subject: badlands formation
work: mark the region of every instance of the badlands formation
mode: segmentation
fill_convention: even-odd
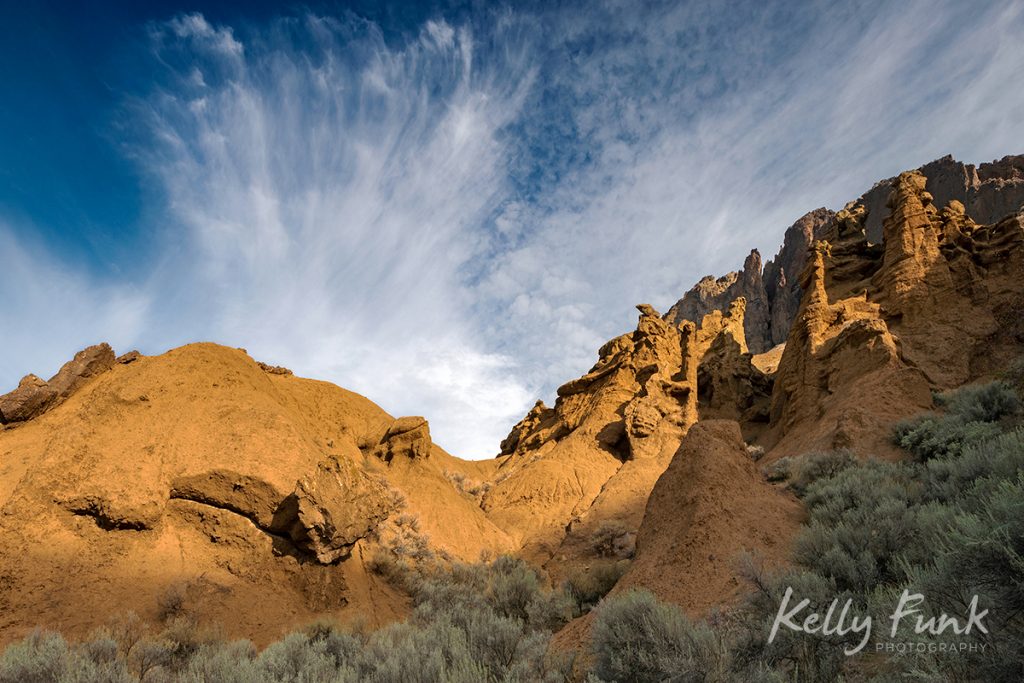
[[[131,610],[152,621],[183,603],[201,620],[221,624],[227,633],[265,644],[323,615],[380,624],[404,618],[409,598],[375,568],[375,557],[399,543],[427,550],[443,561],[477,561],[483,556],[513,552],[542,567],[553,582],[612,563],[629,563],[614,591],[643,586],[695,616],[734,601],[745,590],[736,559],[745,553],[783,564],[803,514],[795,497],[765,479],[761,466],[782,457],[844,447],[862,456],[899,457],[886,436],[894,422],[932,407],[932,393],[990,377],[1024,347],[1024,156],[971,167],[948,157],[882,182],[838,212],[817,208],[789,227],[778,255],[766,263],[753,251],[740,272],[702,280],[664,315],[642,303],[635,330],[606,342],[590,372],[561,386],[551,408],[539,402],[512,429],[493,460],[459,461],[434,444],[425,418],[391,416],[364,397],[251,359],[245,351],[200,342],[151,357],[132,352],[119,357],[103,343],[81,352],[48,381],[29,375],[0,402],[0,642],[10,642],[40,624],[79,637],[115,614]],[[586,616],[566,627],[566,638],[577,641],[587,629]]]

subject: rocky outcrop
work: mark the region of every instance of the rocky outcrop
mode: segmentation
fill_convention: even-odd
[[[65,400],[81,388],[90,379],[110,369],[115,363],[115,354],[108,344],[103,343],[85,349],[77,353],[72,360],[67,362],[49,381],[44,381],[34,375],[28,375],[21,380],[17,389],[0,397],[0,424],[23,422],[37,417]]]
[[[445,474],[454,472],[479,480],[492,480],[498,465],[493,461],[463,463],[430,442],[428,424],[421,418],[395,419],[365,398],[325,382],[270,375],[242,351],[209,344],[195,344],[112,367],[82,384],[70,399],[50,408],[45,415],[0,432],[0,643],[22,636],[38,623],[81,638],[119,612],[135,611],[144,620],[155,620],[160,599],[173,587],[206,585],[210,591],[187,605],[190,615],[203,623],[223,625],[227,635],[264,644],[327,613],[345,619],[360,615],[376,626],[405,617],[407,602],[367,568],[372,558],[389,547],[384,537],[394,510],[415,521],[423,542],[439,556],[474,562],[484,549],[497,553],[516,549],[510,537],[489,520],[477,501],[455,489]],[[54,385],[66,388],[65,376],[86,377],[98,367],[82,355]]]
[[[728,312],[714,311],[705,316],[697,333],[699,361],[697,378],[698,408],[701,419],[716,418],[740,420],[745,428],[744,436],[753,439],[767,423],[772,383],[770,378],[752,364],[753,355],[748,352],[744,332],[745,299],[741,297],[731,302]]]
[[[707,275],[689,291],[669,310],[666,319],[677,324],[685,319],[701,325],[704,316],[715,311],[726,311],[733,300],[742,297],[747,301],[744,325],[746,341],[752,353],[761,353],[785,341],[800,300],[798,277],[805,264],[807,247],[832,219],[832,213],[825,209],[817,209],[801,217],[785,233],[784,242],[777,255],[762,266],[760,254],[755,249],[747,256],[742,269],[719,278]]]
[[[680,429],[695,421],[697,416],[695,389],[699,346],[694,325],[671,326],[648,304],[636,306],[641,313],[636,332],[612,339],[600,349],[598,363],[586,374],[559,387],[555,407],[548,409],[540,402],[514,427],[502,444],[502,454],[521,454],[542,448],[545,443],[558,441],[582,429],[596,438],[596,442],[625,459],[641,457],[650,450],[643,440],[659,431],[664,422]]]
[[[717,279],[710,275],[703,278],[676,303],[666,314],[666,319],[677,325],[684,321],[690,321],[700,325],[705,316],[716,311],[726,311],[733,300],[742,297],[746,300],[745,337],[748,343],[757,353],[771,347],[770,332],[770,305],[762,274],[761,256],[757,250],[752,250],[746,259],[742,269]]]
[[[945,207],[955,200],[964,206],[967,214],[979,223],[988,224],[997,222],[1008,215],[1016,213],[1024,206],[1024,155],[1008,156],[996,161],[975,165],[961,163],[948,155],[916,169],[927,179],[925,190],[931,195],[936,206]],[[865,225],[869,241],[882,242],[883,223],[887,213],[887,203],[894,178],[889,178],[878,183],[857,201],[868,210]]]
[[[375,529],[394,510],[385,485],[355,467],[353,463],[336,458],[329,458],[318,465],[316,471],[299,479],[293,497],[284,508],[290,512],[294,508],[294,518],[287,533],[299,549],[311,554],[322,564],[332,564],[348,556],[354,544]]]
[[[173,480],[169,499],[187,501],[234,513],[249,520],[260,530],[275,537],[291,540],[297,552],[309,555],[322,564],[332,564],[347,557],[355,543],[369,534],[394,508],[394,502],[381,481],[368,475],[346,459],[330,456],[298,480],[293,491],[285,495],[265,479],[229,470],[215,470]],[[121,514],[117,517],[137,524],[136,528],[153,528],[164,510],[159,510],[155,519],[134,520],[134,516]]]
[[[927,409],[931,403],[929,385],[923,374],[906,364],[897,341],[882,318],[879,305],[869,301],[862,293],[831,303],[826,283],[829,269],[840,270],[843,258],[855,261],[871,260],[871,254],[861,252],[855,242],[834,253],[829,242],[816,242],[812,258],[803,275],[804,298],[776,373],[771,405],[771,435],[766,442],[778,454],[797,454],[811,451],[855,446],[865,452],[884,453],[890,451],[886,426],[896,420]]]
[[[571,555],[584,546],[564,547],[567,525],[584,537],[586,530],[611,515],[635,530],[645,498],[687,429],[697,418],[697,343],[695,326],[690,322],[678,327],[667,322],[649,305],[641,304],[636,331],[610,340],[600,349],[598,361],[586,375],[559,386],[555,405],[549,408],[538,402],[502,443],[503,456],[497,482],[484,500],[484,507],[499,523],[521,535],[529,555],[541,561],[549,559],[561,544],[560,554]]]
[[[786,341],[800,304],[799,276],[805,267],[808,248],[813,240],[825,238],[827,232],[844,239],[861,230],[870,243],[883,243],[883,225],[889,213],[888,203],[895,177],[880,182],[835,214],[823,208],[808,213],[787,230],[779,253],[761,269],[759,256],[755,251],[748,257],[742,269],[719,278],[710,275],[703,278],[670,309],[666,319],[676,323],[687,319],[700,325],[703,316],[714,310],[726,310],[730,302],[741,296],[747,299],[746,337],[750,350],[756,355]],[[962,207],[963,213],[979,224],[992,224],[1024,208],[1024,156],[1006,156],[1000,160],[976,166],[959,162],[948,156],[924,165],[918,171],[927,180],[923,190],[930,196],[930,204],[937,207]]]
[[[785,342],[799,306],[801,297],[799,278],[805,267],[809,246],[831,222],[834,213],[824,208],[819,208],[804,215],[785,231],[783,243],[777,255],[765,264],[763,277],[770,314],[770,326],[767,334],[768,346],[752,346],[752,352],[760,353]]]
[[[273,375],[288,376],[292,376],[293,374],[292,370],[281,366],[275,366],[262,362],[257,362],[257,365],[265,372]]]
[[[427,420],[419,416],[410,416],[396,419],[387,427],[376,446],[372,449],[374,454],[382,460],[389,463],[398,455],[412,460],[428,458],[431,454],[432,442]]]
[[[893,451],[887,439],[892,422],[930,408],[932,391],[951,389],[978,378],[1021,352],[1024,337],[1007,331],[1004,321],[1018,315],[1024,302],[1024,288],[1019,279],[1024,249],[1021,213],[988,226],[978,226],[967,214],[960,200],[951,200],[941,211],[936,205],[927,179],[919,170],[900,174],[890,185],[882,245],[874,244],[864,221],[872,212],[856,203],[848,206],[825,232],[826,241],[815,242],[802,280],[803,300],[776,373],[767,446],[774,446],[773,456],[842,447],[878,455]]]

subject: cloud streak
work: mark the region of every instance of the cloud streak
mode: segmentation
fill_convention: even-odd
[[[630,327],[638,301],[667,306],[701,275],[734,269],[752,246],[773,254],[786,226],[817,205],[837,207],[881,178],[949,152],[972,162],[1012,152],[1024,132],[1020,35],[1024,21],[1019,3],[859,3],[745,4],[724,11],[715,3],[605,3],[531,11],[479,10],[469,19],[438,16],[395,39],[361,17],[301,14],[258,26],[218,26],[196,13],[149,27],[154,87],[133,94],[126,109],[134,155],[152,193],[147,277],[129,280],[69,270],[43,247],[0,230],[3,290],[29,282],[29,296],[0,319],[13,333],[0,380],[15,382],[26,360],[57,366],[77,346],[105,337],[152,352],[201,338],[247,347],[252,355],[363,393],[396,414],[425,414],[440,445],[463,457],[490,457],[508,429],[538,396],[550,399],[555,386],[587,370],[600,343]],[[35,345],[26,320],[58,343]]]

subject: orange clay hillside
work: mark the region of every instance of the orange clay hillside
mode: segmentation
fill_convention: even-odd
[[[154,618],[163,600],[184,598],[202,619],[265,643],[325,612],[352,611],[378,623],[400,617],[405,609],[401,597],[366,570],[368,556],[397,515],[414,515],[433,545],[457,558],[476,561],[482,548],[512,550],[510,538],[490,521],[473,499],[455,490],[443,473],[456,467],[483,479],[490,463],[461,463],[431,443],[427,423],[421,418],[394,419],[368,400],[327,383],[297,378],[282,370],[258,365],[244,351],[196,343],[154,358],[130,355],[117,362],[106,345],[85,350],[69,367],[88,366],[92,375],[78,391],[34,419],[9,425],[0,435],[0,625],[5,641],[43,623],[77,636],[123,610]],[[0,410],[23,418],[9,396]]]
[[[381,570],[381,557],[476,561],[482,554],[519,553],[559,582],[613,566],[626,569],[615,590],[646,586],[696,616],[736,600],[744,591],[735,560],[751,552],[770,565],[784,562],[802,515],[797,500],[765,480],[760,464],[817,450],[849,447],[859,455],[898,456],[888,441],[893,422],[932,407],[932,393],[991,376],[1024,348],[1024,211],[1024,157],[973,167],[944,159],[880,184],[839,212],[816,210],[790,227],[779,255],[761,270],[760,257],[747,259],[744,274],[703,280],[664,317],[643,304],[635,330],[606,342],[590,372],[561,386],[552,408],[539,402],[511,431],[492,460],[468,462],[450,456],[433,443],[424,417],[394,418],[362,396],[255,361],[242,350],[197,343],[156,356],[116,355],[106,344],[85,349],[48,381],[29,374],[0,404],[0,645],[44,624],[75,638],[129,609],[150,620],[178,609],[262,645],[322,616],[382,624],[408,615],[408,597]],[[557,642],[575,648],[587,638],[587,618],[570,623]]]

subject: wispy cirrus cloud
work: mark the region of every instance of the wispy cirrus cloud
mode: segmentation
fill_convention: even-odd
[[[145,292],[133,286],[100,279],[82,269],[73,268],[52,255],[46,245],[34,238],[32,228],[23,224],[13,224],[0,220],[0,292],[5,293],[0,310],[0,329],[3,341],[3,352],[0,356],[0,376],[6,385],[13,385],[28,371],[48,379],[63,363],[84,346],[106,341],[123,348],[134,343],[141,333],[149,312],[150,301]]]
[[[575,126],[589,131],[591,163],[579,165],[530,207],[515,206],[508,231],[522,235],[515,246],[493,261],[481,295],[508,302],[508,325],[521,331],[517,343],[533,350],[531,369],[547,377],[571,377],[589,366],[596,343],[624,330],[636,302],[647,301],[665,309],[702,275],[736,269],[753,246],[769,259],[780,243],[783,230],[803,213],[819,206],[838,208],[880,179],[951,152],[964,161],[980,161],[1018,152],[1024,129],[1024,98],[1013,84],[1024,85],[1024,51],[1017,37],[1024,26],[1020,3],[958,4],[865,2],[852,5],[825,3],[758,5],[724,16],[709,4],[665,5],[639,17],[626,5],[606,3],[603,27],[613,48],[563,71],[560,87],[573,102]],[[577,20],[579,35],[588,35],[586,20]]]
[[[180,17],[154,33],[155,49],[168,67],[165,85],[135,104],[156,143],[139,155],[146,170],[164,191],[182,250],[158,288],[191,303],[160,322],[166,328],[247,347],[254,355],[286,361],[298,372],[331,380],[375,398],[396,414],[427,413],[438,435],[461,453],[478,457],[493,454],[501,428],[527,407],[532,393],[515,377],[515,359],[481,345],[467,312],[472,303],[459,275],[464,265],[487,254],[488,240],[478,229],[507,194],[504,165],[508,150],[497,134],[519,111],[534,74],[521,47],[509,43],[499,62],[478,63],[472,35],[441,20],[426,23],[414,39],[397,48],[387,46],[377,26],[350,16],[342,20],[308,15],[281,21],[242,47],[228,29],[211,27],[201,16]]]
[[[36,292],[0,320],[13,334],[19,368],[0,368],[10,383],[26,358],[66,358],[64,346],[34,348],[22,322],[31,320],[67,345],[112,336],[151,352],[203,338],[246,347],[253,355],[364,393],[396,414],[426,414],[441,445],[464,457],[487,457],[532,401],[589,367],[600,342],[629,328],[640,300],[667,307],[700,275],[736,268],[752,246],[770,256],[789,223],[816,206],[838,207],[881,178],[949,152],[971,162],[1011,153],[1024,132],[1024,52],[1018,38],[1024,25],[1020,3],[744,3],[724,9],[717,3],[630,3],[611,1],[524,10],[476,8],[468,14],[439,13],[396,37],[357,15],[297,14],[262,24],[216,25],[201,14],[180,15],[149,27],[153,87],[133,93],[125,112],[134,155],[152,193],[145,278],[102,277],[66,268],[41,246],[0,249],[0,264],[32,262],[46,267],[0,274],[5,291],[19,277],[31,280]],[[39,308],[67,320],[59,325],[32,312]],[[74,312],[91,307],[102,313],[87,318]]]

